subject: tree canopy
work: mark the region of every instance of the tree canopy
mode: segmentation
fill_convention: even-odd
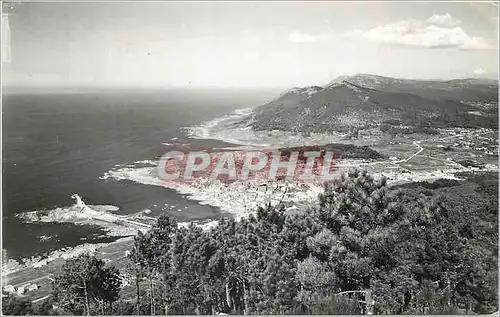
[[[288,213],[283,206],[268,206],[258,209],[255,215],[237,222],[231,219],[222,219],[217,227],[205,232],[194,225],[178,228],[173,219],[163,215],[152,230],[138,239],[133,253],[149,260],[140,263],[156,288],[163,289],[162,295],[151,299],[149,313],[189,313],[210,314],[214,312],[272,314],[312,313],[322,311],[333,313],[371,312],[396,314],[407,313],[490,312],[496,310],[497,241],[493,238],[485,238],[476,220],[493,221],[489,215],[492,201],[475,202],[473,211],[456,203],[455,196],[431,195],[402,187],[395,188],[388,186],[385,180],[376,180],[365,172],[352,171],[339,182],[327,186],[317,205],[298,213]],[[499,225],[490,223],[489,234]],[[374,303],[365,303],[368,297]]]
[[[103,314],[107,311],[111,311],[112,303],[118,299],[121,282],[119,271],[114,267],[105,267],[104,261],[100,260],[93,256],[84,254],[77,257],[69,259],[64,264],[60,273],[56,275],[52,284],[52,296],[55,305],[69,311],[74,314]]]
[[[152,229],[135,237],[134,245],[128,257],[129,264],[125,270],[135,278],[135,302],[119,300],[120,280],[117,268],[106,267],[102,261],[87,255],[68,260],[53,283],[53,303],[74,314],[213,314],[217,313],[242,314],[411,314],[490,313],[498,310],[498,184],[496,174],[464,175],[467,180],[460,182],[442,181],[389,186],[385,179],[376,180],[365,172],[351,171],[339,181],[326,186],[317,203],[299,211],[287,211],[284,205],[260,207],[253,215],[239,221],[223,217],[216,226],[206,231],[194,225],[179,226],[174,218],[162,214]],[[23,303],[5,305],[3,310],[14,314],[25,314],[31,310]]]

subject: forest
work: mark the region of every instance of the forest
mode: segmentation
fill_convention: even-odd
[[[251,217],[238,221],[223,217],[217,226],[205,231],[195,225],[179,226],[174,218],[163,214],[149,232],[136,235],[134,246],[128,256],[128,266],[119,270],[89,254],[68,260],[53,281],[51,297],[38,305],[9,295],[3,298],[2,310],[4,315],[82,315],[259,314],[486,314],[498,311],[498,173],[462,174],[463,181],[448,181],[424,182],[390,186],[385,179],[377,180],[364,171],[349,171],[340,181],[326,185],[316,204],[302,210],[286,211],[284,206],[261,206]],[[127,276],[135,290],[134,298],[121,298],[122,275]]]

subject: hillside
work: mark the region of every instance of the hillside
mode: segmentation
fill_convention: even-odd
[[[368,74],[357,74],[353,76],[342,76],[329,83],[334,84],[340,81],[347,81],[356,85],[389,92],[416,94],[425,98],[440,100],[446,99],[462,101],[473,101],[480,100],[485,102],[498,100],[498,82],[493,79],[473,78],[446,80],[448,81],[430,80],[417,80],[394,78]]]
[[[257,108],[252,123],[253,130],[276,130],[310,132],[324,132],[377,125],[383,123],[400,124],[421,127],[429,126],[436,127],[448,127],[452,126],[497,128],[498,122],[498,107],[485,107],[484,105],[497,104],[498,96],[498,85],[496,81],[479,79],[469,79],[445,81],[427,81],[398,79],[372,75],[359,74],[351,77],[340,77],[324,87],[312,86],[301,88],[294,88],[268,103]]]

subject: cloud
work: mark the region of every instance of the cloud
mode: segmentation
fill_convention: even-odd
[[[461,24],[461,21],[455,18],[448,13],[447,13],[443,15],[435,14],[428,18],[427,21],[428,23],[441,26],[448,27],[453,27],[458,25]]]
[[[316,42],[327,41],[329,38],[328,34],[316,34],[316,35],[297,32],[293,32],[289,34],[288,39],[290,42],[297,43],[312,43]]]
[[[252,51],[248,51],[244,53],[243,54],[243,59],[249,61],[255,61],[259,59],[260,58],[260,54],[256,52]]]
[[[471,37],[459,26],[450,27],[460,21],[447,14],[444,15],[434,15],[425,21],[417,20],[404,20],[389,24],[378,26],[369,30],[355,30],[347,32],[340,36],[345,39],[364,40],[389,45],[403,46],[428,49],[441,48],[452,48],[464,50],[479,50],[492,49],[495,47],[485,39],[480,37]]]
[[[482,75],[487,73],[485,69],[481,68],[478,68],[474,70],[474,74],[477,75]]]

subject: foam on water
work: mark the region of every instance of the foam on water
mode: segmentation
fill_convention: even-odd
[[[157,163],[156,161],[150,160],[142,160],[134,162],[134,164],[139,164],[152,165],[156,165]]]
[[[250,214],[255,212],[258,206],[263,206],[269,203],[273,205],[283,202],[291,206],[308,202],[316,203],[318,195],[323,191],[322,185],[309,184],[303,185],[291,182],[287,183],[276,182],[264,184],[236,182],[228,184],[208,179],[198,179],[191,183],[167,182],[158,177],[156,167],[137,167],[133,168],[114,168],[103,175],[101,179],[112,179],[120,181],[132,181],[140,184],[158,186],[175,190],[189,199],[197,201],[201,204],[211,205],[218,208],[236,218],[246,217]],[[432,180],[442,178],[459,179],[454,175],[464,169],[447,169],[440,171],[409,171],[405,173],[395,171],[373,172],[375,178],[387,177],[389,182],[405,182],[419,180]],[[337,162],[340,171],[346,171],[351,168],[363,166],[367,167],[382,162],[367,162],[360,160],[342,160]],[[496,166],[488,166],[483,170],[496,170]]]
[[[247,108],[245,109],[238,109],[229,114],[216,118],[196,126],[186,127],[184,131],[187,131],[189,137],[197,139],[214,139],[235,144],[252,144],[252,139],[253,135],[247,126],[230,127],[230,125],[240,122],[245,119],[249,118],[253,113],[253,108]],[[259,145],[258,143],[254,145]]]
[[[251,183],[235,182],[227,184],[207,179],[198,179],[191,183],[166,182],[158,177],[156,173],[156,168],[150,167],[142,167],[138,168],[124,168],[114,169],[107,172],[100,178],[105,179],[114,179],[120,181],[132,181],[140,184],[158,186],[175,190],[179,193],[185,195],[189,199],[197,201],[201,204],[214,206],[238,219],[255,212],[258,206],[263,206],[268,203],[277,204],[281,201],[290,203],[297,202],[314,201],[322,190],[322,186],[310,184],[306,185],[301,185],[293,183],[273,184],[266,184],[263,186],[259,183],[249,184]]]
[[[203,204],[219,207],[223,211],[229,213],[237,218],[243,217],[256,210],[257,206],[264,205],[269,202],[276,203],[282,200],[290,202],[295,201],[308,201],[316,199],[318,194],[322,191],[321,187],[316,185],[308,185],[304,188],[297,184],[288,184],[282,188],[290,188],[295,187],[293,195],[280,191],[264,193],[257,191],[243,183],[237,183],[225,184],[201,179],[189,184],[164,181],[157,176],[155,162],[147,160],[133,163],[144,165],[138,166],[131,164],[114,168],[104,174],[99,178],[104,180],[111,179],[122,181],[132,181],[144,185],[159,186],[175,190],[191,199]],[[330,135],[314,134],[310,137],[305,137],[291,133],[278,131],[264,132],[254,132],[248,124],[242,124],[243,120],[249,122],[253,113],[252,107],[244,109],[238,109],[229,114],[216,118],[196,126],[184,128],[190,138],[199,139],[215,139],[230,143],[241,145],[240,150],[254,146],[260,147],[273,145],[274,146],[330,143],[339,140],[340,135]]]
[[[116,211],[120,209],[117,206],[103,205],[90,206],[86,205],[78,194],[73,194],[71,197],[75,200],[75,204],[68,207],[60,207],[55,209],[35,211],[18,214],[17,216],[26,222],[68,223],[80,225],[96,225],[106,230],[108,236],[126,236],[135,235],[137,232],[137,228],[122,225],[118,223],[118,219],[126,217],[111,213],[111,211]]]
[[[45,266],[58,259],[64,259],[66,260],[84,254],[95,254],[101,248],[116,244],[122,243],[133,239],[133,237],[123,237],[113,242],[107,243],[99,243],[95,244],[85,243],[74,247],[64,248],[52,251],[50,253],[29,258],[24,258],[19,261],[11,259],[2,264],[2,268],[1,272],[2,278],[2,283],[7,286],[8,282],[8,275],[22,270],[28,268],[40,268]],[[178,223],[178,227],[186,227],[193,224],[205,230],[210,230],[218,224],[218,221],[214,220],[208,220],[210,221],[196,222],[184,222]]]
[[[110,243],[105,243],[91,244],[87,243],[76,246],[75,247],[58,249],[51,252],[47,255],[38,256],[34,256],[30,258],[23,258],[22,260],[18,261],[10,259],[6,263],[2,265],[2,271],[1,271],[3,283],[7,285],[6,275],[16,272],[29,267],[38,268],[42,267],[59,258],[68,259],[86,253],[94,254],[99,248],[107,246],[112,244],[119,243],[132,239],[132,237],[126,237]]]
[[[324,144],[338,142],[344,138],[346,134],[331,134],[311,133],[311,135],[306,137],[292,132],[280,131],[253,131],[250,125],[253,109],[250,108],[246,109],[238,109],[227,115],[213,119],[199,125],[184,128],[190,138],[199,139],[213,139],[240,145],[267,146],[293,146],[317,144]]]

